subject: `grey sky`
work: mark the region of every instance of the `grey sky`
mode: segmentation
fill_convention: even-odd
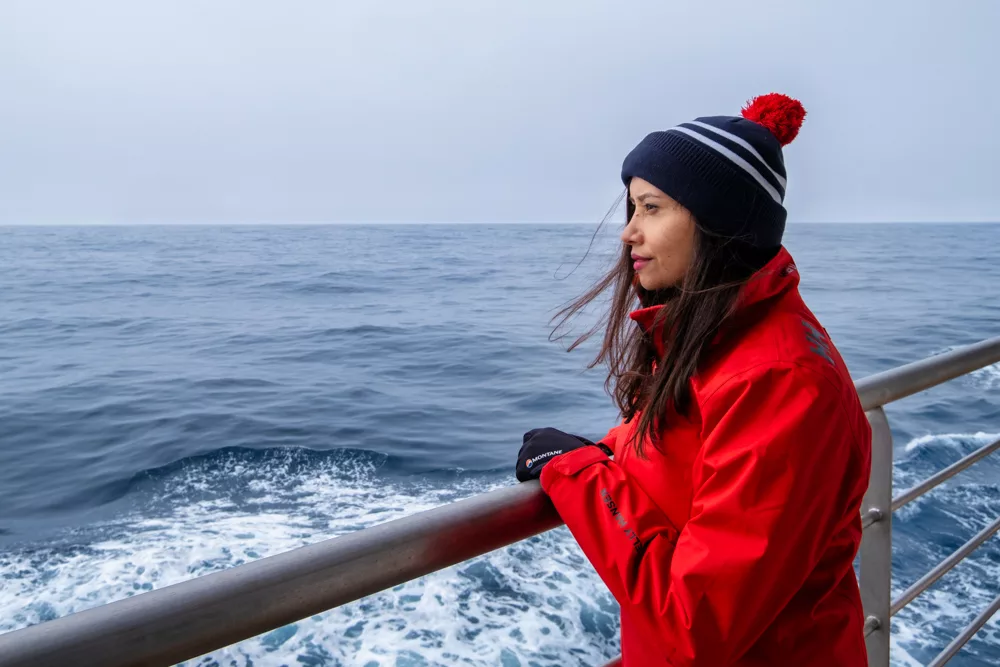
[[[790,173],[788,203],[791,221],[1000,220],[1000,74],[1000,2],[993,0],[711,2],[558,0],[451,1],[99,0],[0,0],[0,223],[395,221],[598,221],[618,192],[620,160],[645,133],[702,115],[734,114],[753,95],[777,90],[801,98],[809,114],[799,138],[785,150]]]

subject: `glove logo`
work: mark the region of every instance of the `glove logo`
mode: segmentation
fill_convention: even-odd
[[[555,455],[561,454],[564,451],[561,449],[547,452],[539,455],[533,458],[528,458],[525,463],[527,468],[531,468],[534,463],[540,460],[548,458]]]

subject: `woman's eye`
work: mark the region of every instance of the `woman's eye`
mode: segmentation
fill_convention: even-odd
[[[649,203],[644,204],[646,212],[651,212],[655,211],[658,207],[657,205]]]

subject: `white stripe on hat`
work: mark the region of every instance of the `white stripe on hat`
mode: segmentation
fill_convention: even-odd
[[[756,150],[752,145],[737,135],[728,132],[724,130],[703,122],[697,121],[692,121],[688,124],[694,125],[708,130],[736,143],[748,151],[758,159],[768,169],[783,188],[787,187],[786,179],[774,170],[770,165]]]
[[[699,133],[684,127],[677,126],[670,129],[689,136],[720,153],[742,169],[752,177],[769,193],[776,203],[782,205],[782,198],[775,188],[754,167],[743,158],[726,147],[710,139]]]

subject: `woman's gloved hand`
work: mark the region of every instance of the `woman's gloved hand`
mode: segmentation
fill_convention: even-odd
[[[586,446],[597,446],[609,456],[613,455],[612,451],[606,446],[602,444],[598,445],[582,437],[566,433],[553,428],[542,428],[529,431],[523,435],[523,444],[518,455],[516,467],[516,476],[519,482],[525,482],[540,477],[542,468],[555,457],[570,451]]]

